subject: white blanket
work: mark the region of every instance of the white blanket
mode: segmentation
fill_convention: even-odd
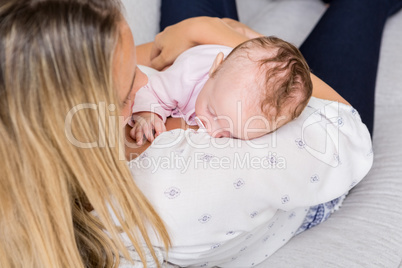
[[[165,222],[171,237],[173,246],[169,252],[169,261],[182,266],[223,267],[249,267],[263,261],[288,241],[299,227],[305,217],[308,207],[331,200],[342,195],[359,182],[367,173],[372,165],[373,157],[370,136],[365,125],[361,121],[357,111],[350,106],[320,99],[312,98],[300,117],[271,134],[251,141],[228,139],[215,139],[202,132],[178,129],[162,133],[147,150],[129,164],[136,182]],[[157,247],[162,247],[159,241],[153,236],[153,244]]]

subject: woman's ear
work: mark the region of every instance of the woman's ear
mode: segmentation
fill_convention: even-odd
[[[216,69],[220,66],[223,61],[224,57],[224,54],[221,52],[219,52],[214,61],[209,71],[209,76],[213,76],[212,75]]]

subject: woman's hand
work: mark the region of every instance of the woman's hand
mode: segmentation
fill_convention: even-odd
[[[165,28],[163,31],[156,35],[151,51],[151,65],[154,69],[161,70],[168,66],[172,64],[177,57],[183,52],[188,49],[196,45],[196,43],[192,40],[191,31],[188,29],[192,27],[192,19],[187,19],[176,24]]]
[[[174,61],[181,53],[190,48],[197,45],[208,44],[216,44],[234,47],[248,39],[256,37],[261,35],[241,23],[230,19],[223,19],[207,17],[197,17],[193,18],[187,19],[168,27],[156,36],[151,52],[151,67],[160,70],[172,64]]]

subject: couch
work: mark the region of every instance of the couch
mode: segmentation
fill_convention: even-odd
[[[375,122],[373,139],[374,165],[366,178],[352,190],[344,202],[342,208],[331,216],[327,221],[295,237],[272,256],[258,267],[382,267],[390,268],[402,267],[402,78],[402,12],[398,12],[387,21],[383,38],[376,89]],[[237,0],[240,21],[266,35],[275,35],[299,46],[309,33],[326,9],[325,4],[319,0]],[[136,45],[151,41],[158,32],[160,0],[123,0],[126,10],[127,19],[133,31]]]

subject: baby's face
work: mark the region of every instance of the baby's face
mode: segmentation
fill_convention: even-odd
[[[196,101],[195,110],[198,117],[202,122],[211,136],[219,138],[226,137],[237,138],[247,140],[253,139],[264,135],[275,129],[270,125],[270,121],[262,113],[260,106],[260,94],[257,93],[255,71],[254,69],[249,71],[236,67],[226,67],[218,71],[213,78],[209,78],[200,93]]]

